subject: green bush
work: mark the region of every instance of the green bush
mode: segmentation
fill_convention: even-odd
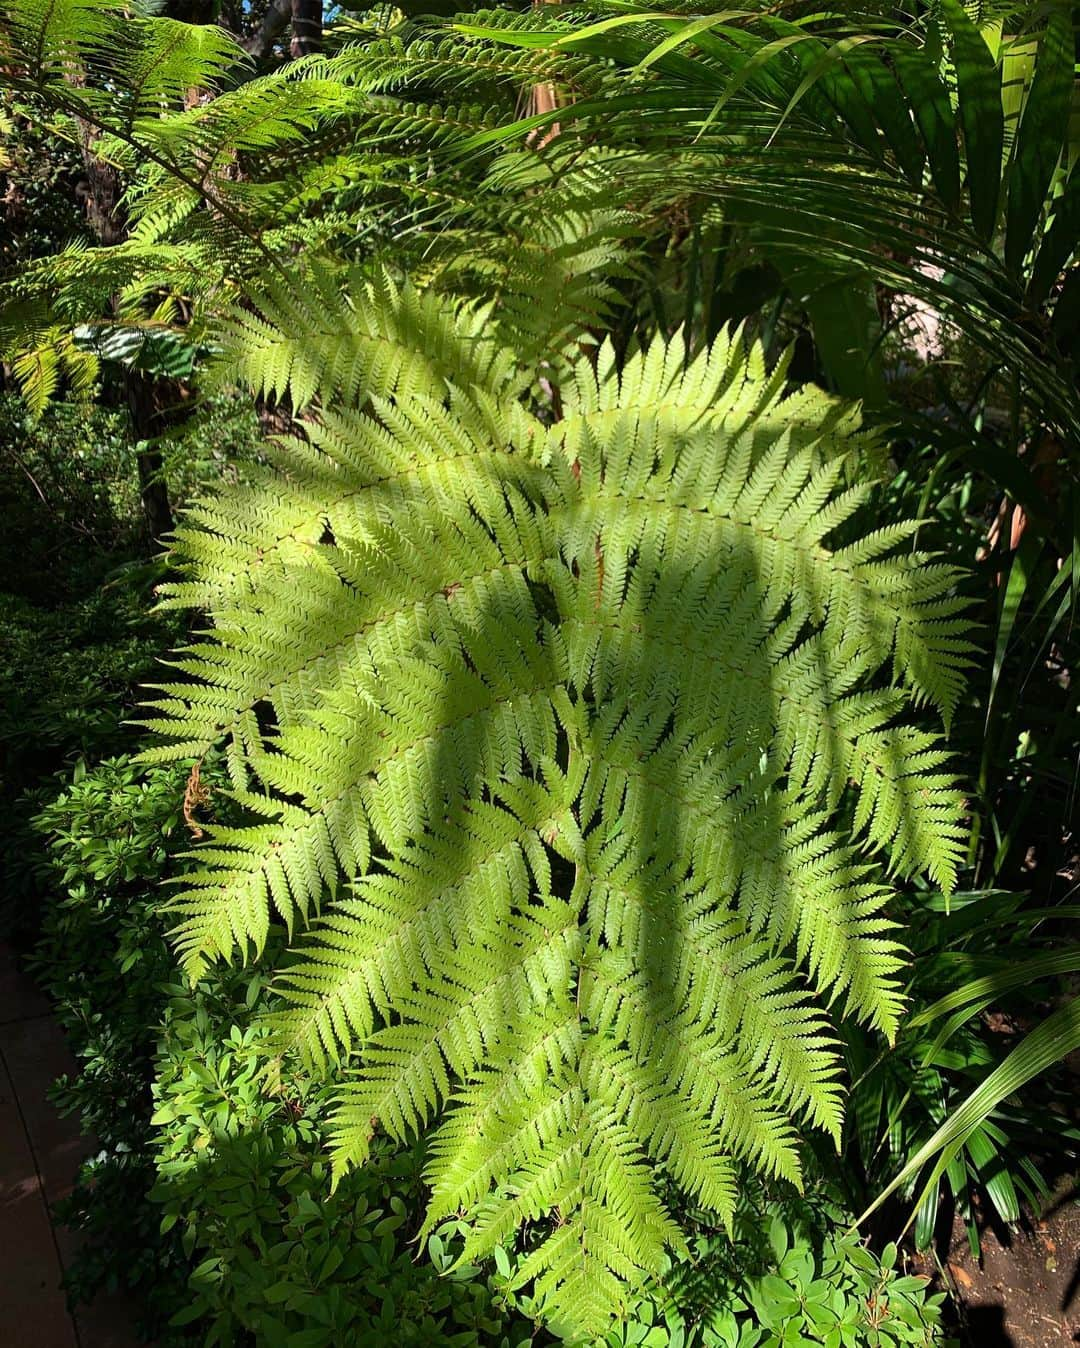
[[[267,1345],[372,1341],[391,1324],[402,1343],[501,1343],[500,1316],[485,1278],[441,1279],[427,1260],[415,1266],[403,1215],[419,1211],[419,1156],[384,1149],[370,1168],[330,1194],[320,1122],[327,1100],[292,1075],[273,1096],[261,1089],[258,1033],[245,1022],[266,995],[258,972],[224,970],[193,989],[180,985],[153,906],[154,891],[188,837],[181,818],[186,772],[177,768],[141,770],[128,758],[115,758],[76,774],[33,821],[47,848],[42,877],[54,885],[35,964],[80,1065],[79,1076],[58,1081],[54,1100],[100,1142],[59,1215],[90,1235],[68,1276],[74,1298],[89,1299],[101,1288],[122,1286],[144,1299],[146,1329],[165,1342],[185,1340],[190,1331],[227,1344],[246,1331]]]
[[[147,614],[153,568],[128,568],[115,576],[115,582],[55,608],[39,608],[23,598],[0,592],[0,743],[0,795],[7,823],[0,841],[0,927],[24,950],[38,935],[42,909],[42,885],[47,893],[55,878],[51,864],[42,866],[40,833],[30,825],[34,814],[55,796],[57,771],[83,773],[86,761],[119,752],[132,737],[124,719],[132,713],[135,682],[149,677],[165,642],[179,631],[178,626]],[[116,829],[126,827],[118,815]],[[73,959],[86,953],[75,948]]]
[[[293,1061],[268,1059],[261,1015],[277,1004],[262,968],[212,968],[194,988],[181,981],[160,910],[160,885],[184,872],[190,836],[182,817],[187,765],[144,768],[116,752],[128,742],[133,690],[177,632],[150,611],[158,563],[116,561],[134,533],[131,448],[106,416],[82,428],[70,409],[57,409],[30,445],[37,471],[54,462],[53,487],[69,518],[99,530],[109,545],[95,553],[82,542],[62,554],[70,568],[55,607],[38,607],[33,592],[0,594],[0,633],[7,655],[0,672],[0,734],[6,742],[5,782],[16,820],[2,858],[7,893],[41,900],[36,968],[79,1063],[79,1072],[56,1083],[54,1098],[98,1143],[59,1215],[88,1237],[67,1276],[72,1299],[90,1300],[102,1289],[124,1289],[142,1304],[144,1332],[162,1345],[209,1344],[452,1344],[467,1348],[512,1348],[553,1342],[530,1299],[509,1289],[521,1255],[497,1249],[494,1266],[456,1265],[466,1233],[460,1221],[445,1220],[420,1248],[424,1153],[377,1138],[370,1162],[332,1186],[325,1155],[332,1086],[314,1086]],[[754,1348],[801,1341],[845,1348],[933,1341],[938,1307],[916,1280],[902,1279],[840,1230],[845,1214],[748,1187],[731,1241],[698,1212],[685,1213],[691,1258],[673,1260],[603,1343],[671,1348]],[[224,400],[206,409],[186,463],[177,444],[169,467],[179,484],[230,472],[220,446],[249,437],[252,458],[258,451],[251,426]],[[213,796],[205,815],[228,823],[230,808],[213,764],[202,769]],[[84,481],[69,451],[98,436]],[[269,968],[280,955],[280,932],[261,960]],[[59,534],[55,519],[38,542],[53,547]]]
[[[926,1278],[901,1275],[896,1269],[897,1249],[890,1244],[879,1259],[845,1228],[850,1218],[833,1208],[774,1200],[744,1205],[733,1245],[724,1235],[702,1234],[693,1242],[691,1261],[674,1266],[660,1295],[642,1300],[624,1325],[612,1330],[605,1342],[613,1348],[640,1344],[647,1348],[780,1348],[823,1344],[825,1348],[891,1348],[940,1345],[942,1294],[930,1295]]]
[[[181,814],[186,772],[176,768],[143,770],[124,757],[77,772],[33,822],[48,847],[44,869],[56,890],[47,907],[35,966],[80,1064],[79,1076],[58,1081],[54,1099],[64,1111],[76,1112],[100,1143],[59,1215],[91,1236],[68,1274],[72,1297],[89,1300],[100,1288],[122,1286],[144,1299],[146,1329],[164,1342],[184,1342],[190,1334],[223,1345],[251,1333],[260,1345],[377,1342],[391,1329],[402,1344],[501,1344],[504,1340],[501,1316],[486,1279],[472,1270],[444,1280],[426,1259],[415,1265],[409,1223],[419,1210],[420,1156],[384,1147],[370,1166],[331,1194],[321,1124],[328,1099],[284,1071],[276,1094],[263,1092],[262,1034],[245,1023],[267,995],[259,972],[223,970],[193,988],[180,984],[153,907],[154,890],[187,842]],[[518,1320],[516,1342],[529,1337],[529,1326]]]
[[[136,464],[126,410],[73,402],[52,402],[35,422],[22,399],[14,394],[2,394],[0,402],[0,503],[8,523],[0,547],[3,589],[50,606],[84,595],[136,545],[141,524]]]
[[[0,505],[7,524],[0,547],[0,791],[8,821],[0,847],[0,924],[23,945],[37,935],[36,840],[28,820],[55,792],[55,773],[82,760],[96,761],[130,748],[135,735],[125,723],[138,701],[137,686],[153,676],[161,654],[182,639],[183,621],[154,611],[154,587],[166,573],[165,561],[145,558],[135,452],[126,411],[94,405],[53,402],[37,422],[31,419],[21,398],[0,393]],[[236,479],[259,452],[259,422],[251,406],[223,396],[207,402],[163,450],[173,501],[183,502],[209,479]]]
[[[122,723],[134,704],[133,683],[150,676],[171,628],[148,615],[149,585],[157,570],[150,566],[126,569],[88,597],[51,609],[38,608],[22,598],[0,592],[0,640],[6,655],[0,666],[0,737],[6,746],[4,782],[9,790],[54,770],[64,758],[79,755],[96,757],[119,750],[132,736]]]
[[[154,1093],[158,1182],[152,1195],[162,1208],[162,1231],[181,1233],[183,1249],[193,1260],[189,1304],[175,1319],[176,1326],[201,1321],[210,1344],[232,1344],[249,1334],[258,1345],[321,1348],[339,1344],[512,1345],[531,1340],[531,1325],[503,1313],[486,1275],[476,1268],[459,1269],[444,1279],[413,1244],[421,1209],[420,1153],[381,1145],[369,1164],[332,1191],[323,1130],[329,1098],[283,1065],[271,1092],[265,1089],[266,1031],[247,1022],[266,994],[259,975],[252,974],[246,988],[178,985],[171,989]]]
[[[106,596],[115,601],[118,593],[107,580],[118,564],[154,549],[146,540],[139,489],[137,450],[122,389],[117,384],[119,365],[108,366],[106,385],[95,401],[51,401],[40,418],[33,419],[22,397],[0,392],[0,504],[7,526],[0,544],[0,589],[47,607],[93,597],[95,588],[105,582]],[[161,438],[160,447],[169,494],[175,508],[181,507],[211,482],[236,479],[261,453],[262,435],[258,418],[249,401],[223,395],[205,401]],[[144,618],[147,606],[145,593],[138,592]]]
[[[896,1246],[888,1246],[878,1258],[850,1231],[850,1215],[816,1192],[803,1196],[765,1184],[747,1174],[731,1235],[709,1225],[707,1213],[681,1214],[681,1219],[693,1232],[686,1258],[669,1258],[666,1272],[652,1288],[628,1307],[625,1321],[612,1327],[601,1342],[602,1348],[803,1348],[897,1348],[901,1345],[946,1346],[940,1325],[944,1295],[931,1293],[927,1279],[898,1272]],[[508,1260],[499,1260],[506,1273],[513,1275]],[[529,1302],[518,1300],[519,1309],[528,1314]]]
[[[462,1348],[510,1348],[553,1341],[534,1327],[531,1301],[508,1292],[512,1258],[500,1249],[494,1267],[453,1266],[462,1245],[462,1224],[448,1220],[418,1249],[424,1153],[377,1138],[371,1161],[332,1187],[325,1156],[329,1090],[312,1084],[290,1060],[267,1059],[265,1027],[255,1022],[276,1000],[261,969],[214,968],[194,989],[180,980],[153,902],[161,879],[182,869],[189,836],[181,818],[186,772],[178,767],[144,769],[122,756],[76,772],[33,821],[46,855],[38,867],[51,888],[36,967],[81,1066],[78,1076],[58,1082],[54,1098],[100,1141],[60,1216],[89,1235],[67,1279],[73,1299],[91,1299],[99,1289],[123,1287],[142,1301],[145,1330],[161,1344],[247,1344],[301,1348],[341,1344],[458,1345]],[[669,1263],[667,1274],[605,1339],[607,1346],[644,1344],[651,1348],[766,1348],[800,1342],[842,1348],[934,1343],[939,1303],[920,1280],[896,1276],[888,1254],[881,1263],[843,1231],[844,1213],[746,1185],[733,1242],[697,1212],[685,1215],[693,1235],[689,1260]],[[219,777],[212,765],[204,770],[214,814],[223,815]]]
[[[204,400],[190,418],[178,424],[165,434],[160,442],[165,476],[173,504],[181,507],[201,493],[208,483],[235,482],[246,476],[252,465],[260,460],[265,450],[265,439],[262,427],[250,400],[229,394],[220,394]]]
[[[44,853],[37,876],[48,894],[35,969],[79,1065],[79,1075],[58,1080],[53,1097],[63,1112],[79,1114],[84,1132],[97,1138],[98,1150],[81,1170],[72,1195],[60,1206],[59,1217],[88,1236],[68,1272],[68,1289],[74,1300],[90,1300],[102,1288],[135,1291],[144,1301],[147,1331],[153,1333],[183,1304],[186,1264],[177,1240],[161,1236],[159,1218],[147,1196],[155,1177],[149,1121],[156,1041],[167,982],[174,966],[151,902],[170,856],[186,844],[181,812],[186,773],[181,768],[144,773],[127,758],[115,758],[87,770],[78,766],[67,785],[32,821]]]
[[[457,1262],[466,1232],[464,1222],[446,1221],[427,1241],[427,1259],[415,1247],[423,1200],[421,1148],[399,1149],[380,1137],[367,1164],[331,1187],[324,1132],[330,1094],[278,1061],[267,1076],[267,1030],[253,1019],[273,999],[259,974],[251,974],[241,1003],[239,987],[173,987],[155,1086],[158,1182],[152,1195],[163,1207],[162,1231],[181,1231],[183,1248],[192,1257],[191,1300],[173,1323],[205,1325],[209,1344],[232,1344],[249,1334],[258,1345],[423,1344],[487,1345],[502,1348],[552,1340],[533,1326],[537,1309],[529,1299],[507,1292],[515,1260],[500,1249],[493,1272]],[[868,1348],[939,1344],[941,1295],[929,1296],[926,1279],[898,1274],[894,1245],[877,1258],[846,1228],[849,1216],[826,1202],[777,1197],[748,1182],[733,1239],[707,1225],[704,1213],[689,1214],[696,1231],[689,1259],[672,1261],[662,1282],[628,1308],[628,1317],[601,1342],[614,1348],[639,1344],[652,1348],[775,1348],[791,1344]]]
[[[930,1138],[946,1113],[951,1113],[1015,1049],[1015,1036],[1003,1033],[985,1010],[997,1008],[1005,995],[1015,1024],[1035,1023],[1052,1010],[1070,952],[1054,910],[1034,907],[1022,893],[989,890],[964,892],[949,898],[930,892],[912,894],[894,911],[904,926],[914,958],[908,988],[911,1009],[894,1043],[885,1051],[869,1036],[848,1026],[845,1046],[847,1073],[852,1083],[842,1163],[836,1170],[846,1204],[862,1212]],[[968,1136],[937,1184],[918,1202],[917,1174],[901,1190],[904,1202],[914,1204],[913,1238],[922,1250],[958,1216],[965,1224],[972,1256],[980,1258],[981,1234],[988,1220],[1002,1227],[1016,1226],[1025,1211],[1038,1212],[1051,1191],[1040,1167],[1051,1173],[1080,1139],[1074,1115],[1074,1093],[1067,1075],[1052,1074],[1010,1094]]]
[[[265,1029],[249,1020],[268,996],[260,977],[252,975],[243,1006],[207,985],[173,988],[155,1092],[159,1179],[153,1195],[163,1208],[162,1230],[182,1232],[183,1247],[194,1259],[190,1302],[174,1323],[204,1323],[210,1344],[232,1344],[249,1334],[258,1345],[424,1344],[490,1345],[497,1348],[552,1341],[546,1332],[532,1329],[536,1309],[530,1300],[505,1291],[513,1272],[512,1257],[500,1249],[494,1273],[458,1261],[466,1224],[447,1221],[428,1239],[426,1260],[413,1246],[422,1208],[421,1149],[397,1149],[380,1137],[369,1162],[332,1188],[324,1150],[328,1093],[282,1068],[267,1091]],[[893,1245],[878,1259],[846,1227],[848,1216],[829,1204],[772,1197],[748,1183],[733,1240],[692,1217],[697,1227],[689,1259],[671,1262],[663,1282],[628,1308],[628,1318],[601,1341],[612,1348],[641,1344],[654,1348],[776,1348],[793,1344],[862,1348],[938,1344],[942,1295],[929,1296],[926,1279],[898,1274]]]
[[[45,255],[88,235],[86,215],[76,186],[86,173],[77,143],[53,129],[42,127],[15,112],[15,99],[6,92],[0,94],[0,273],[11,275],[31,259]]]

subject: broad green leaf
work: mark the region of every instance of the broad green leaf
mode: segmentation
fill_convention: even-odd
[[[760,231],[756,236],[763,243],[792,295],[803,305],[811,321],[815,345],[823,367],[838,392],[870,406],[880,405],[886,397],[883,371],[877,347],[880,324],[873,284],[867,275],[830,265],[807,249],[795,252],[783,246],[788,220],[784,209],[764,206],[737,216],[756,223]],[[844,240],[829,240],[829,228],[823,225],[820,243],[835,242],[841,252]]]
[[[1061,194],[1053,202],[1051,223],[1037,255],[1027,294],[1028,304],[1034,307],[1041,305],[1049,295],[1063,268],[1080,245],[1080,165],[1072,171]]]
[[[566,35],[562,30],[540,30],[507,29],[467,23],[454,23],[452,29],[469,37],[497,42],[503,45],[531,49],[540,49],[551,46]],[[647,15],[625,16],[624,22],[644,22],[657,16]]]
[[[644,70],[658,62],[671,51],[684,43],[693,41],[696,37],[715,28],[724,26],[734,19],[752,17],[754,12],[743,10],[726,10],[719,13],[706,15],[682,24],[651,51],[639,63],[637,69]],[[603,25],[592,25],[581,32],[583,36],[594,32]]]
[[[899,83],[913,112],[922,137],[933,183],[944,205],[951,211],[958,211],[960,204],[960,167],[956,124],[946,88],[933,62],[924,51],[898,46],[893,51],[894,66]]]
[[[993,973],[971,981],[954,990],[913,1016],[906,1024],[906,1028],[918,1028],[962,1008],[968,1008],[970,1014],[974,1014],[982,1007],[987,1006],[1010,990],[1032,984],[1048,978],[1066,975],[1080,970],[1080,944],[1067,950],[1046,952],[1033,959],[1012,963]]]
[[[988,1135],[987,1128],[983,1126],[974,1130],[966,1144],[968,1155],[1000,1218],[1007,1223],[1014,1223],[1020,1220],[1020,1207],[1015,1187],[1001,1154]]]
[[[845,57],[845,62],[866,103],[871,110],[904,173],[913,184],[921,185],[925,156],[912,121],[911,111],[905,103],[893,74],[875,52],[860,49],[852,51]],[[863,37],[860,42],[871,40]]]
[[[990,685],[987,701],[985,724],[990,725],[998,686],[1008,646],[1018,613],[1041,547],[1040,540],[1026,534],[1013,557],[1009,572],[998,620]]]
[[[952,35],[952,55],[957,79],[959,110],[967,162],[967,181],[973,226],[987,243],[992,238],[997,220],[1001,175],[1004,130],[1000,71],[983,37],[968,17],[959,0],[943,0],[942,9]]]
[[[1039,45],[1034,77],[1014,147],[1009,171],[1005,253],[1006,263],[1015,272],[1019,272],[1037,226],[1068,127],[1073,87],[1074,41],[1072,21],[1064,10],[1058,9],[1051,13],[1046,32]]]
[[[865,276],[847,275],[817,285],[804,300],[811,321],[815,342],[825,368],[840,394],[858,399],[868,406],[881,405],[886,395],[883,370],[876,345],[880,322],[872,283]]]
[[[1018,39],[1009,42],[1002,47],[1001,59],[1002,71],[1002,100],[1005,136],[1005,144],[1008,150],[1014,147],[1018,129],[1026,101],[1031,89],[1038,46],[1038,38]]]
[[[770,140],[775,139],[785,123],[806,94],[817,84],[822,83],[823,89],[845,117],[861,143],[873,153],[878,149],[876,127],[858,90],[852,83],[846,72],[838,78],[830,74],[857,45],[875,40],[871,35],[851,35],[823,49],[790,98],[778,123],[770,136]],[[853,96],[860,106],[856,111],[852,106]]]
[[[760,47],[739,69],[733,78],[726,86],[710,112],[706,125],[711,124],[731,99],[770,61],[782,52],[798,44],[817,41],[806,33],[792,33],[773,40]]]
[[[966,1141],[1002,1101],[1015,1094],[1028,1082],[1080,1046],[1080,998],[1076,998],[1043,1021],[968,1097],[935,1132],[857,1220],[859,1226],[902,1186],[919,1173],[929,1160],[938,1157],[917,1201],[921,1203],[930,1188],[934,1187]]]
[[[916,1212],[914,1234],[916,1249],[921,1251],[928,1248],[933,1238],[939,1207],[939,1188],[935,1185],[924,1197]]]

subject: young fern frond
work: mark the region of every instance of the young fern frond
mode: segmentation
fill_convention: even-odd
[[[344,1079],[334,1125],[335,1170],[363,1162],[377,1127],[397,1138],[431,1128],[428,1229],[453,1212],[468,1216],[464,1259],[487,1256],[529,1222],[534,1242],[517,1269],[557,1328],[595,1335],[683,1236],[654,1184],[655,1167],[730,1222],[741,1165],[799,1183],[801,1127],[840,1134],[842,1103],[834,1017],[851,1015],[892,1034],[902,1007],[884,872],[928,871],[948,890],[962,854],[964,804],[937,737],[912,714],[953,708],[966,650],[953,570],[911,553],[908,528],[883,530],[834,549],[830,536],[852,524],[867,488],[850,480],[859,438],[854,414],[812,388],[793,395],[736,332],[689,360],[680,340],[656,341],[619,364],[609,342],[573,364],[555,418],[531,411],[528,364],[494,342],[483,314],[382,282],[338,300],[328,272],[305,294],[272,292],[233,328],[250,382],[320,408],[266,476],[197,507],[178,537],[187,574],[166,599],[208,608],[212,638],[179,654],[177,679],[159,688],[151,726],[174,741],[151,756],[189,756],[224,741],[238,796],[261,822],[212,832],[199,868],[172,902],[181,959],[193,978],[213,959],[261,952],[275,919],[288,924],[294,945],[278,976],[287,1007],[273,1018],[277,1045]]]

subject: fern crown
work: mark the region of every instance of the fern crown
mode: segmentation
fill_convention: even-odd
[[[323,1072],[345,1072],[334,1132],[337,1169],[363,1162],[376,1126],[399,1138],[431,1123],[429,1227],[455,1212],[469,1214],[466,1260],[489,1254],[527,1223],[543,1231],[518,1266],[557,1325],[593,1334],[682,1236],[658,1191],[655,1166],[726,1221],[734,1209],[739,1164],[799,1182],[798,1126],[807,1122],[839,1135],[842,1096],[829,1007],[893,1032],[901,1006],[884,874],[923,871],[950,887],[962,842],[961,801],[937,737],[911,720],[913,706],[953,709],[966,649],[953,571],[911,552],[907,525],[830,546],[868,491],[847,481],[859,442],[854,416],[813,389],[785,397],[783,368],[767,374],[760,350],[729,334],[690,362],[680,340],[656,342],[618,367],[610,345],[577,363],[556,419],[533,416],[510,357],[485,344],[483,317],[384,283],[355,301],[354,372],[331,372],[340,389],[263,479],[196,507],[178,542],[189,571],[165,600],[210,609],[214,638],[176,657],[181,679],[160,686],[152,725],[174,741],[149,756],[196,756],[224,741],[237,796],[260,818],[248,828],[218,828],[174,903],[179,949],[193,977],[214,957],[261,951],[276,917],[294,933],[294,948],[278,977],[290,1007],[275,1020],[278,1039]],[[268,388],[295,373],[303,390],[321,382],[293,350],[282,368],[270,325],[246,318],[235,339],[262,352]]]

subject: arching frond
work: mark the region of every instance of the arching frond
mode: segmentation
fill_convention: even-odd
[[[892,1034],[901,1008],[885,871],[929,871],[948,889],[961,853],[963,804],[937,736],[917,721],[922,708],[952,709],[966,650],[953,570],[912,553],[906,527],[830,546],[840,525],[850,531],[867,487],[849,481],[859,437],[854,414],[811,388],[793,395],[736,332],[690,360],[680,341],[657,341],[620,363],[609,343],[576,362],[556,418],[533,416],[513,359],[492,344],[476,315],[385,285],[335,301],[328,276],[307,296],[243,321],[250,380],[322,406],[273,474],[198,507],[179,539],[191,575],[169,597],[209,608],[213,637],[177,657],[177,679],[159,688],[151,724],[184,756],[225,738],[238,794],[261,818],[248,828],[213,829],[199,869],[173,901],[180,954],[193,976],[211,959],[263,947],[272,921],[286,922],[295,942],[278,978],[289,1008],[274,1018],[275,1040],[322,1072],[348,1072],[335,1122],[335,1167],[362,1163],[377,1127],[396,1137],[431,1128],[429,1227],[451,1213],[468,1214],[465,1259],[488,1255],[526,1223],[540,1235],[518,1268],[557,1327],[595,1334],[682,1235],[657,1193],[655,1168],[730,1221],[740,1165],[799,1183],[801,1126],[840,1135],[842,1102],[833,1015],[851,1015]],[[363,354],[392,338],[393,357]]]

